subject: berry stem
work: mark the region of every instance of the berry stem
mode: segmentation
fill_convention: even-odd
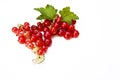
[[[45,60],[45,56],[43,55],[37,55],[35,59],[34,59],[31,61],[35,64],[39,64],[43,62]]]

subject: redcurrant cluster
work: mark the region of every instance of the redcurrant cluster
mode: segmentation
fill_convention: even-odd
[[[59,14],[57,14],[57,9],[56,9],[51,5],[47,4],[45,8],[42,7],[38,8],[34,8],[34,10],[36,10],[40,12],[42,14],[35,19],[40,20],[41,20],[41,22],[37,22],[37,24],[35,25],[31,25],[27,22],[25,22],[25,23],[12,28],[12,32],[16,34],[17,37],[18,35],[18,42],[21,44],[25,44],[25,46],[32,50],[37,56],[36,59],[32,60],[36,63],[40,63],[44,60],[44,56],[50,46],[51,46],[52,42],[52,37],[54,36],[58,36],[63,37],[68,40],[72,38],[77,38],[79,36],[79,32],[75,29],[75,24],[77,19],[79,19],[79,18],[75,13],[70,11],[70,7],[66,7],[59,11]]]
[[[57,36],[62,36],[66,39],[68,40],[72,38],[77,38],[79,36],[79,32],[76,30],[74,24],[75,26],[76,20],[72,20],[72,24],[67,24],[69,23],[65,22],[62,21],[60,16],[58,14],[54,20],[49,20],[47,19],[43,21],[45,22],[38,22],[36,23],[38,24],[34,25],[29,26],[31,25],[27,22],[26,22],[22,25],[17,26],[19,27],[14,27],[12,28],[12,32],[16,34],[17,37],[18,35],[18,42],[21,44],[25,44],[26,48],[27,46],[28,48],[33,50],[36,55],[37,53],[37,56],[44,56],[48,49],[48,47],[50,47],[52,43],[52,37],[56,35]]]

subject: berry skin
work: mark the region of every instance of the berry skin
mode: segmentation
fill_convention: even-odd
[[[25,30],[29,31],[30,30],[30,26],[29,25],[25,25],[24,28]]]
[[[51,32],[54,36],[57,32],[57,28],[56,27],[52,27],[51,30]]]
[[[49,28],[48,27],[44,27],[43,30],[44,32],[49,31]]]
[[[37,30],[33,30],[33,34],[35,34],[35,35],[40,31],[36,29]]]
[[[72,36],[73,38],[77,38],[79,36],[79,32],[76,30],[74,30]]]
[[[24,44],[26,39],[25,38],[24,36],[20,36],[18,37],[18,41],[20,44]]]
[[[64,37],[67,41],[68,40],[72,38],[72,34],[69,32],[65,32]]]
[[[43,30],[43,24],[41,22],[37,22],[38,30],[41,31]]]
[[[46,39],[44,40],[44,44],[49,47],[50,45],[51,47],[52,42],[51,38]]]
[[[36,34],[37,38],[42,38],[42,33],[40,31]]]
[[[43,38],[39,39],[35,42],[36,46],[41,47],[43,44],[43,40],[41,39]]]
[[[44,43],[41,48],[47,51],[48,48]]]
[[[41,28],[42,24],[41,22],[37,22],[37,26],[40,26]]]
[[[62,29],[59,29],[57,34],[60,36],[64,36],[65,32],[65,30],[61,28]]]
[[[62,28],[64,29],[68,28],[69,24],[67,22],[63,22],[61,25]]]
[[[32,49],[34,48],[34,44],[32,42],[26,41],[25,44],[27,48]]]
[[[24,34],[25,37],[28,38],[30,37],[30,31],[26,31]]]
[[[51,38],[51,32],[50,31],[46,31],[45,33],[44,31],[44,38]]]
[[[37,36],[36,35],[32,35],[30,38],[31,41],[34,42],[37,40]]]
[[[39,49],[37,53],[39,55],[44,55],[46,51],[43,49]]]
[[[58,14],[57,17],[55,21],[57,23],[61,23],[61,19],[62,20],[60,16]]]
[[[37,30],[38,27],[36,25],[32,25],[31,28],[31,30]]]
[[[47,19],[44,21],[44,26],[47,27],[51,25],[51,21]]]
[[[72,25],[75,25],[76,24],[76,20],[72,20]]]
[[[57,23],[56,23],[52,26],[55,27],[57,29],[60,25]]]
[[[19,30],[18,29],[17,27],[13,27],[12,30],[13,33],[15,33]]]
[[[75,26],[73,25],[69,25],[68,29],[69,31],[73,31],[75,28]]]
[[[24,26],[29,26],[30,25],[29,22],[24,22]]]

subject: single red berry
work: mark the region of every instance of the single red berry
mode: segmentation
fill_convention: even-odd
[[[20,36],[18,37],[18,41],[20,44],[24,44],[26,39],[25,38],[24,36]]]
[[[69,31],[65,32],[64,37],[67,41],[68,40],[71,39],[72,35],[71,32],[67,32]]]
[[[41,48],[47,51],[48,48],[44,43]]]
[[[37,26],[40,26],[41,28],[42,24],[41,22],[37,22]]]
[[[77,38],[79,35],[79,31],[75,30],[74,30],[72,34],[73,38]]]
[[[39,49],[37,53],[39,55],[44,55],[46,51],[43,49]]]
[[[34,44],[32,42],[26,41],[25,45],[26,45],[27,48],[32,49],[34,48]]]
[[[32,35],[30,38],[31,41],[34,42],[37,40],[37,36],[36,35]]]
[[[51,32],[50,31],[46,31],[45,33],[44,31],[44,38],[51,38]]]
[[[69,25],[68,29],[69,31],[73,31],[75,28],[75,26],[73,25]]]
[[[36,46],[41,47],[43,44],[43,40],[41,39],[43,38],[39,39],[35,42]]]
[[[57,28],[56,27],[52,27],[51,30],[51,34],[54,34],[54,36],[57,32]]]
[[[29,26],[30,25],[29,22],[25,22],[24,24],[25,26]]]
[[[16,36],[17,36],[21,35],[21,31],[23,34],[23,30],[22,32],[19,28],[16,33],[15,32]]]
[[[50,45],[51,47],[52,42],[51,38],[48,38],[44,40],[44,44],[49,47]]]
[[[69,24],[67,22],[63,22],[61,25],[62,28],[64,29],[68,28]]]
[[[43,30],[44,32],[49,31],[49,28],[48,27],[44,27]]]
[[[13,33],[15,33],[19,30],[18,29],[17,27],[13,27],[12,30]]]
[[[49,26],[51,25],[51,21],[47,19],[44,21],[44,26],[48,27]]]
[[[59,29],[57,34],[60,36],[64,36],[65,32],[65,30],[61,28],[62,29]]]
[[[72,25],[75,25],[76,24],[76,20],[72,20]]]
[[[42,38],[42,34],[40,30],[36,35],[38,38]]]
[[[36,25],[32,25],[31,28],[31,30],[36,30],[38,27]]]
[[[39,31],[43,31],[43,27],[44,28],[42,23],[41,22],[37,22],[37,26]]]

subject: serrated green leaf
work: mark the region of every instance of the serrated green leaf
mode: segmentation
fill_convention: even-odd
[[[72,20],[76,20],[80,18],[74,13],[70,11],[70,7],[66,7],[62,9],[59,13],[61,14],[62,20],[63,21],[68,22],[70,25],[72,22]]]
[[[53,20],[55,17],[57,12],[57,8],[56,10],[52,5],[46,5],[46,7],[45,8],[41,7],[42,8],[35,8],[33,9],[39,12],[40,12],[41,15],[36,18],[39,20],[46,19]]]

